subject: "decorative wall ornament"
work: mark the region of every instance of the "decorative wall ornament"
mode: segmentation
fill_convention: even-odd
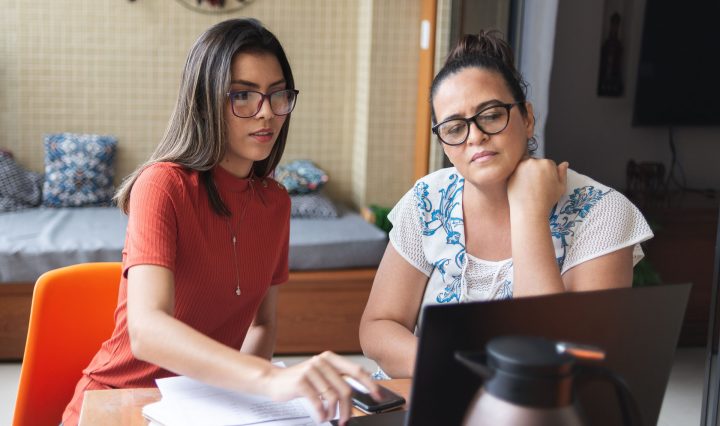
[[[620,97],[624,96],[625,64],[625,50],[628,44],[627,35],[629,13],[631,0],[605,0],[604,11],[602,41],[600,56],[600,63],[598,75],[597,96],[614,97]]]
[[[235,12],[241,9],[253,1],[254,0],[175,0],[183,6],[189,9],[200,13],[213,14],[222,14]]]

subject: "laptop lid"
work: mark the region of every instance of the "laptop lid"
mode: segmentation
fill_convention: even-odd
[[[413,426],[446,424],[461,425],[467,408],[481,385],[481,379],[454,359],[455,351],[482,351],[487,341],[495,337],[509,335],[534,335],[562,341],[599,346],[606,352],[606,359],[600,363],[624,378],[637,401],[645,424],[656,424],[672,365],[691,284],[680,284],[635,288],[616,289],[588,292],[574,292],[527,298],[424,307],[417,357],[406,424]],[[623,422],[613,387],[598,381],[583,387],[578,395],[578,402],[591,425],[614,425]]]

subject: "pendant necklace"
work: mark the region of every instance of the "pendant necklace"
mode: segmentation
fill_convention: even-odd
[[[231,226],[231,217],[226,217],[226,223],[231,239],[233,251],[233,258],[236,275],[236,285],[235,292],[236,296],[240,296],[242,293],[240,286],[240,280],[236,246],[237,242],[236,232],[234,231],[234,227]],[[249,205],[253,197],[254,192],[253,179],[254,178],[250,178],[248,183],[250,187],[251,191],[250,195],[242,210],[238,223],[239,225],[243,221]]]

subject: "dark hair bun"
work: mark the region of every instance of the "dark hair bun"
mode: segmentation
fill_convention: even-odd
[[[498,30],[483,31],[476,35],[464,35],[458,40],[448,56],[443,66],[434,78],[431,86],[430,99],[432,107],[431,116],[434,124],[436,119],[433,102],[434,97],[442,82],[450,76],[468,68],[474,68],[498,73],[506,84],[514,101],[520,103],[519,108],[523,115],[527,115],[527,110],[525,106],[527,85],[519,71],[515,66],[515,57],[512,49]]]
[[[446,60],[446,64],[455,61],[463,61],[466,57],[481,56],[492,58],[502,63],[510,70],[515,70],[514,61],[514,55],[512,50],[508,43],[504,40],[501,33],[496,30],[482,30],[476,35],[466,34],[460,38]]]

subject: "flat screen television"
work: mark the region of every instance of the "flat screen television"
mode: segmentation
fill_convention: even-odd
[[[633,117],[633,126],[720,126],[720,26],[718,22],[720,15],[720,0],[688,0],[681,2],[674,0],[647,0],[642,34]]]

